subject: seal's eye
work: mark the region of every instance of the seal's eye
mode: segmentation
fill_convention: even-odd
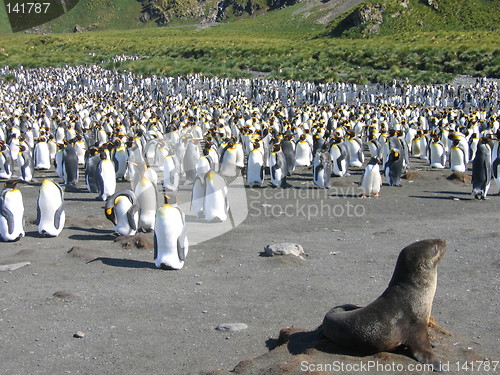
[[[433,255],[437,255],[438,253],[438,247],[436,244],[433,248]]]

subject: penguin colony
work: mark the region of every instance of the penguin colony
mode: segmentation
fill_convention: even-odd
[[[105,203],[104,214],[113,224],[116,234],[125,235],[154,231],[155,247],[155,263],[158,268],[181,269],[189,251],[185,215],[176,202],[175,194],[180,185],[192,188],[191,211],[201,220],[220,222],[231,217],[227,187],[238,175],[243,174],[249,186],[289,187],[287,180],[299,168],[308,170],[312,181],[318,188],[327,189],[339,178],[349,175],[349,168],[365,168],[360,185],[361,197],[379,196],[383,177],[388,185],[400,186],[401,175],[410,167],[411,158],[427,160],[430,167],[460,172],[472,171],[472,196],[477,199],[486,199],[493,178],[500,194],[500,166],[499,91],[496,81],[483,79],[470,86],[419,86],[398,82],[383,85],[319,84],[285,81],[207,78],[199,75],[184,77],[145,77],[108,71],[96,66],[76,67],[0,70],[0,75],[14,74],[15,82],[0,80],[0,177],[6,182],[0,196],[0,237],[2,241],[16,241],[24,236],[22,188],[16,187],[16,182],[36,183],[38,171],[54,170],[60,180],[45,179],[41,184],[38,201],[37,223],[39,234],[50,237],[59,235],[64,226],[64,191],[86,190]],[[117,181],[130,181],[130,189],[116,191]]]

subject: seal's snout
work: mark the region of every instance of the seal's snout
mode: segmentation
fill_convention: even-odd
[[[446,241],[447,240],[443,239],[439,238],[441,239],[436,239],[434,240],[439,246],[444,248],[445,246],[446,248]]]
[[[437,256],[434,261],[436,265],[440,260],[443,255],[444,255],[446,247],[446,240],[442,239],[434,239],[435,246],[434,249],[434,254]]]

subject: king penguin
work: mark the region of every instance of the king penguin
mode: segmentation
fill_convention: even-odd
[[[441,169],[445,168],[446,162],[446,155],[445,148],[443,144],[436,135],[432,139],[429,145],[428,150],[429,156],[429,160],[431,168],[436,168]]]
[[[380,169],[381,159],[376,157],[372,157],[366,167],[360,184],[361,194],[361,198],[365,198],[373,194],[374,197],[379,197],[379,194],[382,182],[380,173]]]
[[[206,221],[224,222],[228,217],[229,211],[229,205],[227,184],[225,178],[221,175],[215,172],[208,172],[205,176],[204,186],[205,184],[205,192],[203,204],[203,210]]]
[[[97,166],[96,173],[96,177],[98,189],[98,195],[97,199],[105,202],[107,198],[115,193],[116,187],[116,176],[115,171],[114,164],[108,157],[107,152],[101,152],[99,156],[100,156],[100,160]]]
[[[31,151],[27,145],[20,145],[19,148],[18,165],[20,169],[20,176],[23,181],[29,182],[33,179],[34,167],[33,161],[31,157]]]
[[[497,194],[500,195],[500,143],[500,139],[497,139],[493,151],[497,151],[495,152],[497,153],[492,156],[492,170],[493,178],[495,181],[497,188]]]
[[[303,166],[307,167],[311,166],[312,158],[313,160],[312,152],[312,148],[310,144],[307,140],[306,134],[301,134],[298,141],[296,144],[295,149],[295,166]]]
[[[100,155],[98,147],[91,147],[86,151],[85,164],[85,178],[87,189],[90,193],[98,193],[97,172],[97,166],[100,161]]]
[[[459,139],[453,139],[453,144],[450,149],[449,161],[450,165],[450,170],[453,172],[465,172],[467,169],[466,160],[466,156],[464,148]]]
[[[180,177],[180,163],[178,157],[174,153],[172,149],[164,159],[163,164],[163,186],[165,190],[170,191],[177,191],[179,185]]]
[[[14,166],[12,157],[10,149],[6,143],[2,141],[0,141],[0,178],[10,179],[11,178]]]
[[[153,230],[155,225],[155,213],[157,208],[156,187],[148,178],[142,177],[137,184],[134,191],[137,197],[138,202],[139,206],[139,213],[138,230],[140,231],[149,232]]]
[[[186,223],[184,212],[176,203],[169,204],[170,197],[167,196],[165,204],[156,210],[156,214],[154,236],[154,259],[156,267],[167,270],[180,270],[184,265],[188,251],[189,244],[188,243]]]
[[[328,152],[324,152],[318,151],[315,156],[313,162],[313,181],[316,186],[320,188],[329,189],[330,187],[330,181],[332,170],[332,164],[330,155]]]
[[[45,137],[40,137],[34,147],[33,154],[34,161],[34,165],[35,169],[39,169],[46,170],[50,169],[51,166],[50,153],[49,147]]]
[[[264,178],[264,157],[263,153],[260,149],[260,142],[253,142],[253,150],[249,154],[247,162],[247,170],[246,172],[247,182],[250,186],[257,185],[263,186]]]
[[[286,187],[287,183],[286,181],[287,165],[286,160],[281,148],[280,144],[274,144],[269,156],[269,163],[271,179],[271,185],[275,187]]]
[[[117,192],[114,194],[107,198],[105,206],[105,217],[115,225],[114,229],[117,234],[123,236],[130,236],[135,235],[138,228],[139,211],[139,207],[135,193],[130,190],[126,189]]]
[[[481,138],[477,146],[476,154],[472,166],[472,195],[474,199],[486,199],[489,189],[491,181],[491,153],[490,146]]]
[[[360,138],[356,136],[354,132],[349,131],[347,134],[347,148],[348,154],[349,166],[354,167],[361,167],[364,162],[363,146]]]
[[[49,179],[44,179],[40,187],[37,205],[37,216],[36,223],[38,231],[41,235],[49,237],[55,237],[59,235],[64,227],[65,219],[65,213],[63,205],[64,201],[64,195],[61,186],[57,183]]]
[[[191,210],[195,216],[199,218],[203,216],[204,201],[205,191],[205,182],[204,184],[205,175],[203,178],[197,177],[194,182],[192,187],[191,202]]]
[[[66,186],[66,190],[69,186],[76,187],[78,180],[79,175],[78,164],[78,157],[75,150],[74,145],[69,144],[63,149],[62,160],[62,171],[64,183]]]
[[[220,163],[220,167],[219,171],[223,176],[228,177],[236,177],[238,172],[237,163],[239,152],[236,147],[233,141],[231,139],[221,152]]]
[[[338,177],[342,177],[347,175],[347,161],[346,161],[348,153],[343,139],[335,135],[332,140],[333,142],[330,147],[330,154],[333,166],[332,171],[334,175]]]
[[[24,207],[22,195],[19,189],[16,188],[17,180],[13,181],[9,181],[5,183],[4,188],[0,193],[0,239],[5,242],[12,241],[17,241],[25,235],[23,224]]]
[[[384,169],[386,178],[386,182],[391,186],[401,186],[400,179],[402,174],[403,164],[403,159],[399,151],[395,149],[391,149],[389,155],[388,159],[384,166]]]

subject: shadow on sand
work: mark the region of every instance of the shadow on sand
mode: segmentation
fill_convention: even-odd
[[[100,261],[104,264],[109,266],[125,268],[146,269],[157,269],[154,263],[152,262],[141,261],[130,259],[124,259],[104,257],[99,257],[87,262],[87,264],[92,263],[96,261]]]

